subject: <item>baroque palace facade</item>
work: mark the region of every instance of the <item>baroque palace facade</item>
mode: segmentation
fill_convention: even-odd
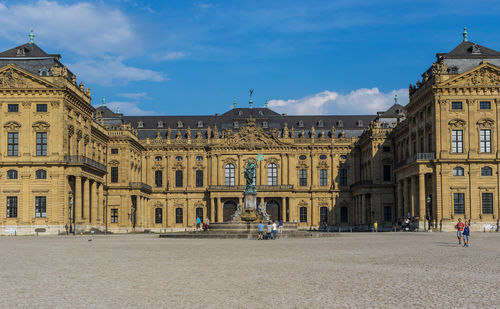
[[[452,229],[458,217],[469,219],[476,230],[484,224],[498,225],[500,161],[498,123],[500,115],[500,53],[468,41],[465,33],[463,42],[450,52],[436,55],[436,60],[414,86],[410,85],[410,103],[404,107],[396,103],[389,110],[372,115],[338,116],[290,116],[277,113],[266,107],[254,109],[251,97],[248,108],[235,107],[225,113],[212,116],[128,116],[112,111],[104,104],[96,109],[91,104],[91,93],[60,60],[60,55],[48,54],[31,42],[0,53],[0,184],[0,234],[75,231],[96,230],[114,232],[181,230],[194,227],[197,217],[215,222],[228,221],[243,197],[243,172],[246,162],[264,156],[257,163],[256,179],[258,203],[264,203],[272,219],[298,223],[299,228],[316,228],[323,225],[368,227],[376,221],[383,226],[392,226],[409,215],[421,229]]]

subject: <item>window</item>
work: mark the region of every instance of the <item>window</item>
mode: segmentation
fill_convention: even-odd
[[[45,218],[46,216],[46,197],[44,196],[36,196],[35,199],[35,212],[36,218]]]
[[[384,206],[384,221],[387,222],[391,222],[392,220],[392,206]]]
[[[196,173],[196,187],[203,187],[203,171],[201,170],[197,170]]]
[[[155,223],[157,224],[161,224],[163,222],[162,217],[162,208],[155,208]]]
[[[465,212],[465,194],[463,193],[454,193],[454,213],[457,214],[464,214]]]
[[[17,196],[8,196],[7,199],[7,218],[16,218],[17,216],[17,209],[18,203]]]
[[[328,221],[328,208],[326,207],[320,207],[320,223],[327,223]]]
[[[8,170],[7,173],[7,179],[18,179],[18,172],[15,170]]]
[[[391,147],[389,146],[383,146],[383,152],[388,153],[392,152],[391,151]]]
[[[493,214],[493,193],[482,193],[482,213],[485,214]]]
[[[143,121],[139,121],[137,124],[137,128],[143,128],[144,126],[144,122]]]
[[[183,128],[183,122],[182,121],[178,121],[177,124],[177,128]]]
[[[305,207],[300,207],[300,222],[307,222],[307,208]]]
[[[462,108],[462,102],[452,102],[452,110],[461,110]]]
[[[111,182],[113,183],[117,183],[118,181],[118,167],[111,167]]]
[[[196,216],[198,219],[199,217],[202,223],[203,221],[203,208],[199,207],[197,207],[196,210]]]
[[[299,160],[306,160],[307,156],[306,158],[306,155],[300,155],[299,158]]]
[[[118,209],[116,208],[112,208],[111,211],[111,223],[118,223]]]
[[[384,165],[383,168],[383,177],[384,181],[391,181],[391,165]]]
[[[46,179],[47,177],[47,172],[44,170],[40,169],[35,172],[36,179]]]
[[[203,121],[198,121],[197,126],[199,128],[203,127],[204,126]]]
[[[452,130],[452,153],[462,153],[463,151],[463,131],[461,130]]]
[[[481,176],[492,176],[492,168],[487,166],[481,168]]]
[[[203,156],[196,156],[196,161],[203,161]]]
[[[234,165],[230,163],[225,166],[225,185],[228,186],[234,186],[235,184],[235,169]]]
[[[302,120],[301,119],[298,123],[298,127],[304,127],[304,124]]]
[[[480,132],[480,152],[485,153],[490,153],[491,151],[491,130],[489,129],[481,129]]]
[[[299,170],[299,186],[307,186],[307,170],[303,169]]]
[[[111,154],[118,154],[118,149],[116,148],[111,148]]]
[[[347,169],[340,169],[339,172],[339,185],[342,186],[347,186]]]
[[[268,173],[268,185],[271,186],[277,186],[278,182],[277,167],[277,165],[273,163],[272,163],[270,164],[269,164],[267,169]]]
[[[183,171],[181,170],[177,170],[175,173],[175,181],[176,187],[183,187]]]
[[[164,124],[163,121],[159,121],[157,124],[157,128],[163,128]]]
[[[182,161],[183,159],[183,157],[181,156],[176,156],[175,159],[177,161]]]
[[[183,209],[181,208],[176,208],[176,223],[178,224],[182,224],[183,222]]]
[[[480,104],[480,109],[487,109],[487,110],[491,109],[491,103],[488,101],[481,101]]]
[[[268,122],[266,121],[265,120],[262,124],[262,128],[268,128]]]
[[[36,135],[36,155],[39,156],[46,156],[47,154],[47,133],[45,132],[37,132]]]
[[[8,132],[8,156],[17,156],[18,154],[18,133],[16,132]]]
[[[233,124],[233,128],[239,128],[239,123],[236,121],[234,121]]]
[[[340,159],[345,160],[347,159],[347,155],[340,155]]]
[[[162,161],[162,156],[155,156],[155,159],[154,160],[158,162],[161,161]]]
[[[162,187],[162,183],[163,179],[162,171],[160,170],[156,170],[155,173],[155,186],[158,187]]]
[[[453,176],[463,176],[464,174],[464,169],[462,167],[458,166],[453,168]]]
[[[328,185],[327,174],[327,170],[325,169],[321,169],[319,173],[320,179],[320,186],[326,186]]]
[[[8,112],[19,112],[19,105],[17,104],[8,104]]]
[[[327,158],[327,156],[325,155],[321,155],[319,156],[320,160],[326,160]]]
[[[36,104],[36,111],[39,112],[47,112],[47,104]]]

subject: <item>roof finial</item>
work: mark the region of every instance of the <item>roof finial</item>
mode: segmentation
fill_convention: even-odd
[[[102,99],[102,106],[105,106],[106,102],[106,100],[104,96]]]
[[[468,42],[467,33],[466,27],[464,27],[463,36],[463,42]]]
[[[394,99],[395,104],[398,104],[398,96],[396,93]]]
[[[268,107],[269,104],[267,99],[266,98],[265,104],[265,108],[269,108]]]
[[[28,42],[32,44],[34,43],[34,38],[35,36],[33,30],[30,30],[29,37],[30,41]]]
[[[235,99],[233,102],[233,108],[236,108],[237,106],[237,102]]]
[[[114,113],[119,114],[120,112],[120,110],[119,105],[116,109],[116,112]]]
[[[250,92],[249,105],[250,108],[253,108],[253,101],[252,97],[254,90],[255,89],[250,89],[249,92]]]

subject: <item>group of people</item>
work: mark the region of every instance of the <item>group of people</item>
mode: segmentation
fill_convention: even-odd
[[[201,231],[201,230],[205,231],[209,231],[210,225],[210,221],[208,217],[206,218],[205,223],[204,222],[202,226],[202,223],[200,217],[196,217],[196,231]]]
[[[280,235],[282,234],[284,225],[283,220],[280,220],[278,225],[277,226],[276,221],[268,221],[267,224],[267,232],[264,236],[264,225],[262,221],[259,222],[258,227],[258,240],[269,239],[273,239],[273,240],[277,238],[277,234]]]
[[[459,245],[461,245],[463,239],[463,247],[469,247],[470,243],[470,233],[471,235],[470,228],[470,219],[469,222],[465,221],[464,223],[460,217],[455,227],[457,230],[457,236],[459,243]]]

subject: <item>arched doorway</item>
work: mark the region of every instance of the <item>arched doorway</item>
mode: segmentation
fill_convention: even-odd
[[[280,217],[281,213],[281,210],[280,205],[277,201],[273,200],[269,200],[271,201],[267,201],[266,207],[266,211],[269,215],[271,220],[274,221],[278,221]]]
[[[227,222],[231,221],[231,218],[234,213],[235,213],[237,206],[235,202],[233,201],[225,201],[223,207],[223,222]]]

